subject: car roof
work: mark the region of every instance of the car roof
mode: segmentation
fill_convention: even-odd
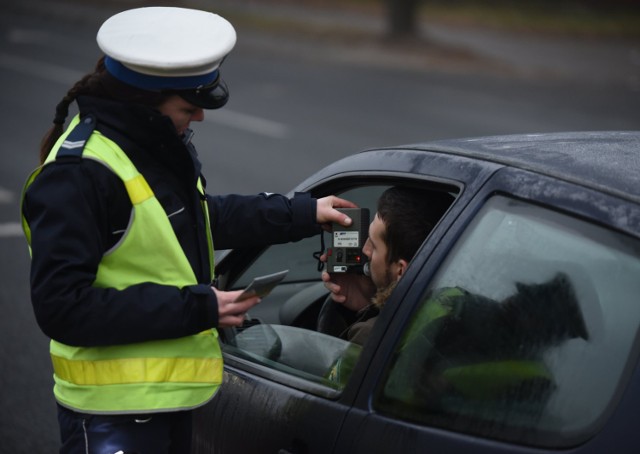
[[[442,140],[402,146],[393,149],[406,149],[438,152],[468,157],[532,171],[592,188],[640,203],[640,131],[604,131],[602,132],[575,132],[509,135]]]

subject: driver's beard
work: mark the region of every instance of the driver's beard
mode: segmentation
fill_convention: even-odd
[[[376,293],[372,299],[372,303],[377,307],[381,309],[384,305],[386,301],[396,286],[398,281],[393,281],[385,287],[377,289]]]

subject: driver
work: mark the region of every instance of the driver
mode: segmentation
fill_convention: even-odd
[[[377,211],[369,228],[369,236],[363,248],[363,252],[369,259],[370,276],[322,272],[322,278],[336,307],[326,306],[320,315],[318,329],[338,336],[351,342],[361,345],[366,341],[382,307],[406,270],[415,253],[453,201],[453,197],[447,193],[421,190],[413,188],[396,186],[388,189],[380,196],[377,205]]]

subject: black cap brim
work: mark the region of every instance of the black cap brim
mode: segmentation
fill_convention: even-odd
[[[212,87],[204,87],[196,89],[184,90],[177,90],[177,94],[190,103],[198,107],[205,109],[217,109],[223,107],[227,102],[229,98],[229,91],[226,84],[222,78],[218,78],[215,85]]]

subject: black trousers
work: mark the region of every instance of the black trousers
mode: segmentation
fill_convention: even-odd
[[[80,413],[68,409],[58,405],[58,416],[62,445],[59,452],[63,454],[187,454],[191,451],[192,422],[192,411],[184,411],[164,413],[129,415],[96,415]]]

